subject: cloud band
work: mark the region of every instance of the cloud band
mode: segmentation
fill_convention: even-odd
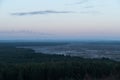
[[[32,15],[37,15],[42,14],[40,15],[49,14],[63,14],[72,13],[72,11],[55,11],[51,10],[47,10],[45,11],[39,11],[27,12],[14,13],[10,14],[13,15],[19,16]]]

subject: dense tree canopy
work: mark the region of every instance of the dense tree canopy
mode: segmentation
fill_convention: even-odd
[[[75,57],[60,55],[52,55],[48,54],[36,53],[32,50],[31,49],[17,48],[8,46],[0,47],[0,80],[91,80],[89,79],[94,80],[104,79],[109,80],[110,77],[113,80],[120,80],[120,63],[118,62],[103,58],[104,59],[84,59],[79,57]]]

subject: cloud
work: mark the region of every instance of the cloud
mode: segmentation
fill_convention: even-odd
[[[37,15],[42,14],[40,15],[49,14],[61,14],[74,13],[71,11],[58,11],[50,10],[47,10],[43,11],[39,11],[27,12],[22,12],[18,13],[20,12],[16,13],[12,13],[11,15],[21,16],[30,15]]]
[[[54,34],[42,32],[37,31],[25,30],[1,30],[0,33],[0,35],[3,34],[1,35],[5,34],[9,35],[10,34],[14,34],[17,35],[15,34],[22,35],[42,35],[46,36],[47,35],[54,35]]]
[[[93,4],[94,2],[95,4],[96,0],[81,0],[77,2],[76,1],[75,5],[80,5],[78,6],[82,8],[80,9],[85,11],[80,11],[81,14],[101,14],[103,13],[98,10],[100,9],[97,9],[97,5]]]
[[[93,0],[81,0],[78,2],[74,3],[74,5],[79,5],[81,8],[86,9],[92,9],[96,7],[90,2],[93,2]]]

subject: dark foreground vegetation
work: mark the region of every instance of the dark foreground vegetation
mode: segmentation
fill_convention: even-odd
[[[35,53],[34,51],[30,49],[16,48],[13,46],[1,46],[0,49],[0,80],[120,80],[120,62],[118,62],[103,58],[104,59],[85,59],[77,57],[73,57],[60,55],[51,55],[39,53]]]

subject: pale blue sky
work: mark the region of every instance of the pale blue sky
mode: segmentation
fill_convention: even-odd
[[[60,39],[66,38],[71,39],[69,38],[80,39],[112,39],[116,40],[120,39],[120,0],[0,0],[0,39],[31,39],[32,36],[32,39],[49,39],[49,38],[53,39],[62,38]]]

